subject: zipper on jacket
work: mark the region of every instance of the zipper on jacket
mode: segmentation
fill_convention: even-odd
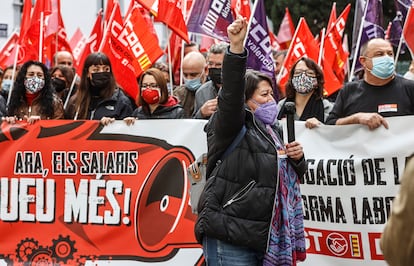
[[[235,202],[239,200],[245,195],[249,192],[250,192],[252,188],[253,188],[257,181],[253,180],[248,183],[248,184],[238,191],[223,205],[223,209]]]
[[[96,110],[97,109],[92,110],[90,116],[90,120],[93,120],[94,119],[94,115]]]
[[[280,180],[279,173],[280,165],[279,167],[279,163],[277,160],[277,171],[276,182],[275,195],[273,203],[272,214],[269,226],[268,239],[267,237],[266,252],[269,248],[269,244],[271,235],[271,226],[272,220],[275,214],[275,204],[278,194],[279,184]],[[253,123],[255,126],[259,131],[271,144],[275,149],[275,151],[278,159],[278,157],[279,157],[276,145],[275,145],[273,140],[269,140],[269,139],[265,133],[258,127],[254,118],[254,114],[252,112],[253,118]]]

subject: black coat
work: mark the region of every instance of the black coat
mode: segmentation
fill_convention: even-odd
[[[278,182],[278,166],[277,149],[272,138],[268,133],[263,123],[256,119],[250,110],[245,109],[244,100],[245,73],[247,52],[243,55],[237,55],[226,52],[223,64],[223,87],[219,94],[218,103],[218,110],[212,117],[206,126],[208,146],[208,155],[207,176],[211,176],[208,180],[198,206],[198,217],[195,229],[197,239],[200,243],[204,235],[234,244],[244,246],[264,252],[266,248],[276,189]],[[241,129],[244,123],[248,131],[234,151],[215,167],[216,163]],[[305,161],[293,162],[296,171],[301,175],[306,169]]]
[[[6,116],[7,115],[6,108],[6,104],[7,100],[1,95],[0,96],[0,117]]]
[[[91,103],[89,105],[88,113],[86,119],[89,120],[99,120],[104,117],[109,117],[114,118],[117,120],[121,120],[132,115],[133,109],[131,101],[121,89],[117,88],[113,94],[110,98],[104,99],[100,97],[91,99]],[[67,110],[65,113],[65,119],[73,119],[76,113],[75,106],[70,104],[69,105]]]
[[[133,117],[137,117],[139,119],[181,119],[185,118],[185,113],[184,109],[178,102],[175,98],[171,97],[168,99],[170,99],[167,103],[167,104],[162,105],[158,105],[156,109],[151,113],[148,106],[147,105],[136,108],[132,114]]]

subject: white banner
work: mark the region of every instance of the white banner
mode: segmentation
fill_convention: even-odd
[[[12,126],[3,124],[2,153],[0,157],[2,176],[6,183],[8,175],[17,180],[28,180],[27,176],[43,180],[42,172],[59,187],[65,184],[60,172],[40,171],[40,177],[31,172],[15,173],[16,169],[27,169],[26,164],[20,163],[18,168],[10,167],[19,162],[20,154],[33,155],[40,154],[39,163],[33,166],[64,167],[54,162],[63,155],[84,154],[89,150],[93,154],[111,154],[117,151],[140,151],[136,161],[139,171],[133,178],[126,176],[113,176],[114,181],[119,179],[132,194],[135,204],[122,204],[136,208],[136,212],[126,212],[125,216],[138,223],[134,226],[127,226],[123,223],[108,228],[92,224],[82,224],[102,253],[91,262],[86,256],[86,265],[108,265],[115,262],[119,265],[199,265],[202,252],[193,235],[193,225],[195,218],[189,213],[182,215],[187,210],[189,182],[183,182],[180,197],[176,199],[178,213],[171,229],[161,236],[155,244],[150,241],[154,236],[147,231],[139,218],[154,213],[137,203],[145,203],[150,191],[160,189],[159,182],[151,181],[152,173],[173,152],[182,163],[179,167],[186,181],[185,169],[192,160],[207,150],[206,136],[203,130],[206,120],[186,120],[139,120],[129,127],[122,121],[117,121],[103,128],[99,127],[98,122],[41,121],[32,125],[19,124]],[[296,138],[303,146],[309,170],[302,179],[301,191],[303,196],[307,251],[307,260],[299,265],[385,265],[379,245],[379,240],[391,208],[391,203],[399,188],[399,179],[404,169],[407,157],[414,152],[414,116],[388,118],[389,130],[382,127],[372,131],[361,125],[335,126],[321,126],[311,130],[305,128],[303,122],[295,122]],[[2,258],[34,261],[37,251],[46,250],[43,245],[50,245],[53,249],[58,244],[67,242],[72,245],[71,253],[57,258],[62,260],[95,254],[94,246],[67,228],[66,224],[55,219],[53,225],[41,223],[27,223],[23,221],[0,221],[0,226],[14,229],[3,240],[1,247]],[[117,227],[121,227],[126,236],[122,238],[133,250],[121,249],[117,246],[108,246],[108,241],[101,241],[100,234],[117,232]],[[40,244],[23,253],[12,254],[36,240]],[[67,175],[67,179],[98,179],[98,175],[91,177],[80,172],[79,177]],[[56,202],[62,202],[62,193],[56,193]],[[56,218],[64,208],[56,208]],[[52,153],[58,153],[58,157],[51,159]],[[43,234],[46,225],[50,234]],[[0,265],[5,265],[5,261],[0,259]],[[46,254],[51,260],[54,254]],[[170,200],[175,199],[171,193]]]
[[[399,188],[399,179],[405,167],[406,157],[414,153],[414,116],[388,118],[389,130],[383,127],[370,131],[366,126],[358,125],[336,126],[323,126],[310,130],[305,128],[304,123],[296,122],[296,138],[303,146],[309,169],[302,181],[301,191],[303,196],[304,210],[307,241],[307,260],[301,265],[385,265],[379,244],[380,235],[390,213],[391,203]]]

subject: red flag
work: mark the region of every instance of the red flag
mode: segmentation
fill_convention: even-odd
[[[179,73],[179,69],[181,62],[181,55],[182,41],[180,37],[176,34],[172,32],[170,39],[169,38],[170,54],[170,58],[167,59],[170,66],[171,66],[173,75]],[[178,79],[174,79],[175,83],[179,82]],[[168,46],[166,49],[166,54],[168,54]]]
[[[51,0],[38,0],[35,5],[31,16],[30,25],[23,38],[22,45],[21,49],[24,50],[24,57],[23,61],[32,60],[38,60],[43,61],[43,47],[47,17],[51,14]],[[39,54],[42,53],[42,56]]]
[[[280,50],[280,46],[276,36],[275,36],[273,32],[269,31],[269,35],[271,44],[272,50],[276,51]]]
[[[63,50],[67,51],[72,52],[70,45],[67,39],[67,35],[63,20],[61,15],[60,8],[60,0],[51,0],[52,6],[51,8],[52,12],[48,18],[48,24],[46,25],[45,38],[45,42],[44,46],[45,48],[45,52],[46,64],[49,60],[51,62],[54,54],[58,51],[63,51]]]
[[[333,3],[330,15],[327,26],[327,31],[330,31],[331,27],[333,27],[335,23],[336,19],[337,21],[336,6],[336,2],[333,2]]]
[[[21,22],[20,32],[20,36],[19,43],[23,43],[22,42],[28,29],[30,25],[31,12],[32,8],[32,0],[24,0],[22,15]]]
[[[54,34],[59,31],[59,28],[63,26],[63,21],[61,17],[60,10],[60,0],[50,0],[51,5],[50,14],[49,16],[48,14],[47,24],[44,26],[46,27],[45,32],[45,37],[47,37]]]
[[[385,31],[385,34],[384,39],[389,40],[390,40],[390,33],[392,25],[392,22],[390,21]]]
[[[200,35],[201,40],[199,46],[199,50],[201,53],[205,53],[208,52],[209,48],[214,44],[218,43],[218,40],[205,35]]]
[[[79,76],[81,76],[82,72],[82,68],[85,60],[87,56],[91,53],[98,51],[99,47],[100,42],[101,44],[102,34],[102,10],[100,10],[97,15],[97,17],[93,28],[81,54],[82,54],[77,62],[75,67]]]
[[[112,23],[116,23],[111,26],[111,38],[106,42],[103,50],[111,59],[115,76],[117,81],[128,94],[136,100],[138,93],[138,87],[136,77],[149,68],[157,59],[163,55],[163,52],[158,45],[158,39],[150,32],[143,30],[147,28],[146,23],[140,12],[138,4],[135,4],[130,13],[128,14],[121,28],[122,19],[120,12],[115,15]]]
[[[277,33],[277,38],[279,42],[281,49],[285,49],[289,48],[289,46],[292,40],[294,32],[295,32],[295,27],[292,20],[290,13],[287,7],[286,6],[285,13],[285,14],[280,25],[278,35]]]
[[[103,47],[102,52],[106,54],[109,57],[114,75],[117,82],[124,91],[134,99],[136,99],[138,92],[138,88],[134,66],[132,64],[133,56],[130,52],[128,44],[126,40],[132,40],[128,38],[128,34],[123,32],[123,22],[120,10],[119,3],[115,2],[112,7],[111,12],[106,12],[111,18],[107,20],[108,37],[101,40],[105,43],[102,43]],[[121,38],[122,42],[116,38],[122,36]],[[133,8],[128,11],[132,12]],[[138,39],[134,37],[134,41]]]
[[[116,0],[107,0],[107,4],[105,9],[104,18],[104,28],[106,28],[109,22],[111,14],[113,10],[115,2],[113,1],[119,2]],[[133,2],[132,0],[131,2]]]
[[[154,15],[157,21],[160,21],[164,23],[173,31],[188,43],[190,42],[189,38],[186,24],[184,20],[181,6],[182,4],[181,0],[167,0],[163,1],[149,0],[135,0],[142,5]]]
[[[17,32],[13,32],[3,47],[0,51],[0,67],[4,69],[6,67],[13,64],[13,61],[15,57],[16,48],[19,40],[19,35]]]
[[[412,33],[414,29],[414,1],[408,11],[406,19],[403,30],[403,35],[406,42],[408,48],[410,49],[412,55],[414,52],[414,34],[412,34]]]
[[[345,79],[345,74],[344,70],[346,63],[348,59],[349,53],[343,49],[342,43],[342,38],[351,5],[349,3],[344,10],[327,33],[325,37],[324,45],[323,50],[323,68],[326,82],[325,87],[326,91],[329,95],[341,88],[343,83]]]
[[[231,7],[234,19],[235,18],[239,15],[248,19],[249,19],[251,15],[250,0],[231,0]]]
[[[78,27],[75,32],[72,36],[69,42],[69,44],[71,48],[73,57],[76,63],[79,60],[82,54],[82,52],[86,44],[87,40],[87,39],[82,32],[79,27]]]
[[[14,64],[15,56],[18,49],[17,64],[21,64],[25,62],[26,58],[26,50],[24,46],[25,36],[30,26],[32,5],[32,0],[24,0],[22,15],[21,20],[20,34],[16,33],[12,34],[3,49],[0,55],[0,66],[8,66]],[[17,42],[15,39],[17,34]]]
[[[289,72],[294,63],[299,59],[304,56],[313,59],[316,63],[318,60],[319,49],[317,43],[304,18],[303,17],[299,19],[299,23],[284,61],[282,70],[279,75],[280,75],[278,82],[283,92],[289,76]]]

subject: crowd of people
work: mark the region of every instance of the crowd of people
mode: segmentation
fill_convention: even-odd
[[[128,126],[138,119],[176,119],[191,118],[208,120],[205,130],[208,137],[208,155],[207,176],[214,174],[214,179],[203,193],[198,208],[199,214],[195,229],[198,241],[202,243],[207,265],[293,265],[306,258],[301,197],[298,177],[306,172],[305,152],[297,141],[285,144],[278,121],[287,116],[286,106],[290,101],[295,107],[294,119],[304,121],[307,128],[311,129],[325,124],[332,125],[361,124],[373,130],[381,126],[388,128],[386,117],[410,115],[414,114],[414,71],[414,60],[405,76],[398,75],[395,70],[393,49],[389,41],[380,38],[370,40],[362,46],[359,60],[363,68],[363,78],[345,83],[333,102],[325,97],[325,84],[323,72],[316,62],[306,57],[300,58],[292,67],[284,91],[272,85],[272,78],[258,71],[246,69],[247,50],[243,46],[247,25],[245,19],[239,17],[228,28],[229,43],[219,43],[212,45],[205,55],[194,45],[188,45],[182,61],[182,85],[175,84],[178,75],[170,75],[169,65],[159,61],[137,78],[140,92],[136,99],[132,98],[117,84],[109,57],[100,52],[90,54],[83,64],[80,77],[76,75],[72,55],[66,51],[56,52],[50,70],[41,62],[29,61],[20,66],[8,66],[1,72],[0,115],[5,122],[12,123],[25,120],[30,124],[42,119],[100,120],[104,126],[116,120],[124,120]],[[220,162],[220,156],[244,126],[247,132],[233,154]],[[279,73],[286,51],[274,52],[275,76]],[[393,239],[389,234],[383,239],[382,246],[389,247],[386,240]],[[223,201],[233,194],[239,201]]]

